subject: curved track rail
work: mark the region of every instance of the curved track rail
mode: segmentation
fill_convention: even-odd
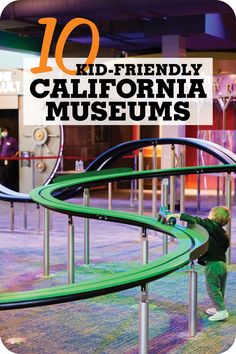
[[[137,149],[149,146],[170,145],[178,144],[193,147],[205,151],[219,160],[222,164],[232,164],[236,163],[236,154],[219,145],[202,139],[192,138],[150,138],[148,139],[134,140],[123,143],[111,148],[100,155],[86,168],[85,172],[103,170],[108,168],[121,157]],[[20,193],[7,189],[3,186],[0,185],[0,200],[10,202],[32,202],[30,195]],[[65,200],[72,197],[78,193],[79,188],[73,186],[69,188],[62,190],[57,194],[59,198]]]
[[[79,216],[112,222],[117,222],[134,225],[147,229],[155,230],[169,235],[179,240],[178,247],[172,252],[146,265],[140,266],[134,270],[120,274],[116,273],[108,277],[103,277],[98,280],[88,281],[77,284],[54,287],[54,288],[2,294],[0,296],[0,310],[53,304],[82,299],[107,294],[141,285],[142,286],[152,281],[160,278],[176,270],[205,253],[207,249],[208,238],[206,234],[195,230],[177,225],[173,227],[161,224],[155,218],[123,212],[77,205],[57,199],[55,195],[62,190],[73,187],[86,187],[100,183],[123,180],[156,177],[162,178],[167,176],[174,175],[219,172],[228,172],[235,171],[236,165],[225,165],[221,166],[193,167],[176,169],[144,171],[136,172],[124,172],[108,174],[92,175],[86,172],[79,178],[56,183],[51,185],[39,187],[35,189],[30,193],[33,200],[49,209],[66,214],[70,217],[74,216]]]
[[[88,167],[86,171],[93,170],[97,170],[103,168],[108,167],[116,160],[121,156],[137,149],[149,146],[168,145],[172,145],[176,144],[188,146],[196,148],[204,151],[210,154],[215,157],[221,162],[225,164],[236,163],[236,155],[227,149],[215,143],[201,139],[193,138],[148,138],[146,139],[134,140],[123,143],[109,149],[102,154],[97,157]]]
[[[168,145],[182,145],[192,147],[206,152],[215,157],[220,162],[226,165],[229,164],[236,164],[236,154],[219,145],[202,139],[192,138],[150,138],[146,139],[134,140],[120,144],[109,149],[97,157],[94,161],[90,163],[85,172],[94,171],[99,171],[104,170],[111,167],[113,163],[123,156],[132,152],[138,149],[149,146]],[[80,188],[70,187],[65,190],[61,190],[59,195],[57,196],[61,199],[65,200],[76,195]]]

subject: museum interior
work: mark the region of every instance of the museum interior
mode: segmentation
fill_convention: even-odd
[[[45,0],[20,0],[9,3],[2,11],[0,18],[0,275],[1,282],[0,303],[0,351],[24,354],[117,354],[166,354],[223,353],[233,346],[236,330],[236,305],[234,297],[236,282],[236,185],[235,181],[236,159],[236,20],[234,11],[227,3],[216,0]],[[208,58],[212,60],[211,102],[212,116],[211,124],[159,124],[77,124],[24,124],[26,111],[24,104],[26,79],[24,65],[25,59],[40,62],[46,32],[45,19],[56,18],[55,28],[46,33],[51,39],[48,51],[49,58],[55,58],[62,32],[70,21],[76,18],[88,20],[95,24],[99,34],[99,47],[97,57],[101,60],[156,60],[183,59],[202,60]],[[213,235],[201,220],[212,220],[209,213],[215,206],[229,210],[229,217],[225,223],[217,224],[227,239],[228,245],[225,249],[220,243],[221,260],[228,274],[225,291],[222,284],[222,307],[213,301],[206,268],[216,259],[208,259],[203,265],[199,258],[209,254]],[[62,57],[85,61],[91,51],[92,30],[90,26],[83,24],[74,27],[67,35]],[[227,315],[221,318],[213,317],[225,311]],[[183,217],[193,215],[194,223]],[[212,309],[213,303],[215,312],[210,314],[205,309]],[[36,115],[37,106],[29,114]]]

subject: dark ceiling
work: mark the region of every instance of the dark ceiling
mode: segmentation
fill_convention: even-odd
[[[156,53],[161,51],[162,36],[172,34],[179,34],[185,37],[188,51],[236,51],[236,20],[232,9],[226,4],[217,0],[161,0],[132,0],[126,1],[118,0],[20,0],[7,6],[4,11],[0,23],[0,31],[13,33],[24,38],[32,38],[37,37],[41,42],[44,26],[37,24],[39,17],[56,17],[58,21],[57,34],[53,39],[55,40],[63,25],[75,17],[83,17],[94,21],[97,25],[100,35],[100,46],[112,48],[122,51],[126,51],[130,54]],[[71,41],[87,44],[91,44],[91,34],[87,26],[82,26],[78,29],[74,30],[70,38]]]

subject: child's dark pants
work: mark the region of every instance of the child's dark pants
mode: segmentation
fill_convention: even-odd
[[[221,261],[214,261],[210,262],[207,262],[205,269],[206,283],[207,289],[209,296],[212,301],[213,304],[218,311],[222,311],[226,309],[224,302],[224,297],[225,289],[227,274],[227,268],[225,262]]]

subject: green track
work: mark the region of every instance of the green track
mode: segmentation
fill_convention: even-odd
[[[113,181],[142,178],[159,177],[164,177],[174,174],[179,174],[204,173],[221,171],[235,171],[235,165],[220,166],[194,167],[175,169],[134,172],[130,172],[130,169],[111,170],[98,172],[90,172],[81,174],[72,178],[64,177],[58,179],[51,185],[39,187],[31,191],[30,195],[35,202],[57,212],[68,214],[68,216],[79,216],[112,222],[117,222],[139,226],[143,228],[155,230],[169,235],[178,239],[178,246],[174,251],[155,260],[146,265],[142,265],[131,271],[104,277],[97,280],[88,281],[70,285],[59,286],[51,288],[13,293],[0,294],[0,310],[45,305],[77,300],[106,294],[130,288],[143,285],[168,274],[187,264],[201,255],[207,250],[208,237],[204,231],[187,228],[178,225],[174,226],[163,225],[154,218],[147,216],[112,210],[83,206],[60,200],[56,198],[56,193],[62,190],[83,186],[87,187],[101,183],[106,183],[109,181]]]

